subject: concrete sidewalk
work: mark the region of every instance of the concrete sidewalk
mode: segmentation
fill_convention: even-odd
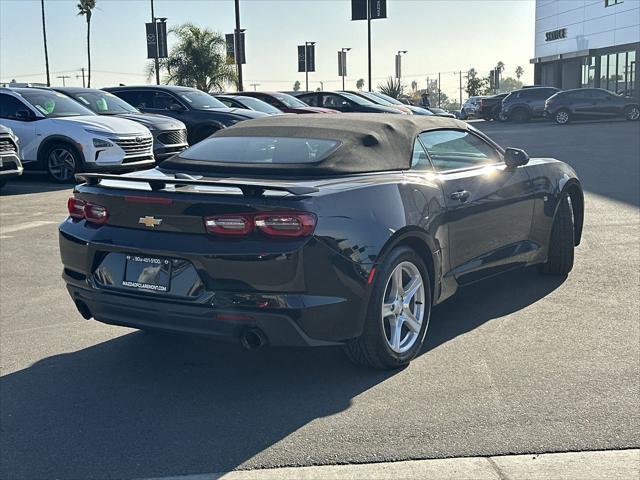
[[[394,479],[419,480],[431,479],[444,480],[534,480],[538,479],[567,480],[601,480],[605,479],[636,480],[640,477],[640,449],[558,453],[535,455],[519,455],[422,460],[381,463],[305,467],[292,467],[261,470],[250,470],[221,473],[192,475],[162,478],[162,480],[320,480],[326,479],[355,480],[363,479],[370,480]]]

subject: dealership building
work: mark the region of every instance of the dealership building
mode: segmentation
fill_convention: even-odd
[[[536,0],[535,57],[530,61],[534,66],[534,80],[536,84],[567,89],[586,87],[597,87],[632,96],[638,96],[640,71],[638,60],[640,56],[640,0]]]

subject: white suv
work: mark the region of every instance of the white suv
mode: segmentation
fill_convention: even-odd
[[[19,137],[23,164],[37,162],[57,182],[67,182],[73,179],[75,173],[87,171],[114,171],[152,165],[155,161],[153,155],[153,140],[150,131],[140,123],[120,118],[99,116],[66,96],[46,88],[0,88],[0,124],[10,128]]]

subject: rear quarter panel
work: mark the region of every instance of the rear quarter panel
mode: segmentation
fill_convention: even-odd
[[[564,192],[571,187],[576,188],[580,192],[579,197],[580,205],[575,205],[573,209],[579,208],[583,211],[584,207],[582,187],[575,171],[572,167],[565,163],[552,158],[532,158],[526,167],[534,188],[535,203],[531,234],[531,240],[541,245],[539,262],[546,260],[552,225],[558,208],[559,202]],[[575,221],[576,227],[576,240],[579,244],[583,221],[583,215],[576,215]]]

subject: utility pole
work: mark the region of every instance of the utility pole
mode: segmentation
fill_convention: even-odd
[[[150,0],[151,6],[151,19],[154,24],[155,29],[156,45],[156,49],[154,61],[155,67],[156,85],[160,85],[159,61],[159,44],[158,37],[157,20],[155,16],[154,9],[154,0]]]
[[[62,79],[63,83],[63,87],[67,86],[65,80],[71,78],[71,76],[65,75],[61,75],[56,77]]]
[[[257,91],[256,87],[262,85],[258,83],[251,83],[250,86],[252,86],[254,89],[254,91]]]
[[[460,72],[457,72],[459,76],[459,100],[460,108],[462,108],[462,94],[463,90],[462,85],[462,71],[458,71]]]
[[[85,89],[85,69],[83,66],[81,69],[81,75],[76,75],[75,77],[76,79],[81,78],[82,78],[83,89],[84,87]]]
[[[241,40],[241,36],[242,32],[240,26],[240,17],[239,0],[235,0],[235,13],[234,50],[236,65],[238,81],[238,91],[243,92],[242,56],[242,52],[240,50],[242,44]]]

